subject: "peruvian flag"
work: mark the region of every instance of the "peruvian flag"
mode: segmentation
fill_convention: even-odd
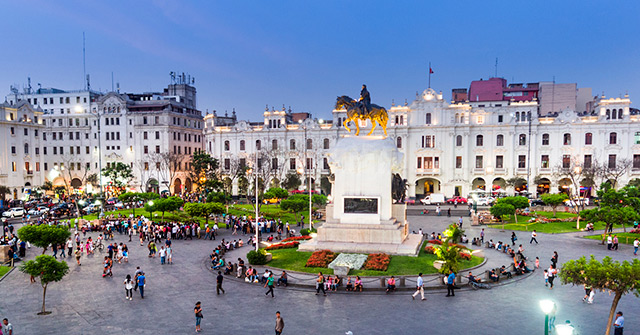
[[[433,74],[434,72],[430,66],[429,70],[429,74]]]

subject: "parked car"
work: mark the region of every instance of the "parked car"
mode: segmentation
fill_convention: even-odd
[[[456,202],[459,204],[467,204],[467,199],[463,197],[459,196],[454,196],[456,197],[451,198],[445,201],[450,204],[455,204]]]
[[[2,214],[4,217],[8,217],[12,218],[16,217],[20,217],[24,216],[25,213],[24,208],[20,207],[14,207],[9,209]]]
[[[438,204],[442,204],[446,201],[445,200],[444,194],[441,194],[433,193],[429,195],[422,199],[420,199],[420,202],[424,205]]]
[[[540,199],[529,199],[530,206],[543,206],[546,204]]]
[[[28,215],[39,216],[48,212],[49,210],[49,208],[45,206],[38,206],[40,207],[35,207],[31,209],[26,213],[30,214]]]
[[[476,200],[472,199],[474,198],[469,198],[469,202],[473,204],[474,203],[478,203],[475,205],[480,206],[489,206],[495,202],[495,199],[492,197],[481,197]]]
[[[580,198],[576,199],[569,199],[564,202],[564,205],[567,206],[573,207],[578,206],[583,206],[581,205],[588,206],[590,203],[589,198]]]
[[[90,204],[86,206],[81,210],[84,211],[86,215],[87,214],[97,212],[100,210],[100,205]]]

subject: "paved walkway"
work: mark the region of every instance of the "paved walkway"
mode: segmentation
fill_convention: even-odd
[[[583,288],[558,285],[553,291],[546,288],[541,274],[537,273],[514,283],[489,290],[459,292],[455,298],[447,298],[442,290],[427,291],[427,302],[412,301],[408,292],[397,292],[389,295],[352,293],[315,296],[310,289],[276,289],[276,298],[265,297],[266,288],[228,280],[223,285],[227,293],[219,296],[215,294],[215,279],[208,267],[206,256],[211,252],[215,242],[199,240],[174,241],[175,265],[160,265],[158,259],[148,259],[146,248],[134,242],[129,244],[131,252],[130,264],[115,264],[113,278],[101,278],[101,260],[99,255],[83,259],[80,267],[70,262],[71,272],[60,282],[50,284],[47,294],[47,309],[54,312],[48,316],[35,316],[41,307],[42,289],[38,284],[29,284],[29,277],[16,270],[0,283],[0,318],[8,317],[19,334],[187,334],[194,330],[193,308],[195,301],[202,301],[204,311],[203,334],[268,334],[273,332],[275,311],[280,310],[285,320],[285,334],[343,334],[350,329],[355,334],[399,334],[418,333],[441,334],[538,334],[543,332],[544,316],[538,306],[538,300],[548,298],[558,303],[558,323],[569,318],[581,334],[602,334],[612,298],[607,294],[596,293],[594,305],[582,304]],[[632,246],[622,244],[619,251],[608,251],[596,241],[579,238],[582,233],[549,235],[539,234],[539,245],[528,245],[528,233],[517,232],[529,258],[540,257],[542,266],[547,267],[554,249],[558,251],[561,263],[592,253],[598,258],[608,255],[620,260],[632,258]],[[123,281],[126,274],[132,274],[138,264],[147,274],[148,282],[144,301],[136,294],[133,301],[124,300]],[[627,334],[640,333],[640,319],[636,316],[640,300],[631,294],[621,299],[618,309],[625,312]],[[433,217],[409,217],[413,230],[422,227],[425,232],[442,231],[453,219]],[[486,239],[507,241],[511,232],[486,227]],[[470,228],[466,220],[464,227],[469,237],[478,236],[480,228]],[[27,256],[32,258],[40,252],[32,247]],[[124,236],[116,236],[116,241],[125,241]],[[231,233],[223,230],[223,236]]]

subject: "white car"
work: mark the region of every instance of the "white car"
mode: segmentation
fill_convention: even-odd
[[[20,217],[24,216],[25,212],[24,208],[20,207],[13,207],[15,208],[11,208],[3,213],[4,218],[5,217],[9,217],[13,218],[16,217]]]
[[[588,198],[579,198],[577,199],[571,199],[567,200],[564,202],[565,206],[573,207],[580,206],[585,205],[583,206],[588,206],[590,203],[590,199]]]
[[[94,204],[90,204],[85,207],[81,209],[87,213],[91,213],[96,212],[100,209],[100,206]]]
[[[120,209],[124,208],[124,204],[122,202],[118,202],[114,204],[114,207]]]
[[[33,208],[28,211],[28,214],[31,215],[38,216],[46,213],[50,210],[49,209],[48,207],[36,207],[38,208]]]
[[[492,204],[496,200],[492,197],[481,197],[483,198],[479,198],[476,200],[471,200],[469,201],[474,201],[478,202],[475,204],[478,206],[488,206]]]

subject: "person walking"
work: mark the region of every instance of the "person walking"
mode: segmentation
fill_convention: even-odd
[[[139,276],[137,278],[138,286],[140,293],[142,299],[144,299],[144,289],[146,282],[145,272],[141,272]]]
[[[554,269],[557,268],[557,265],[559,257],[557,251],[554,251],[554,254],[551,259],[552,265]]]
[[[640,245],[640,242],[638,238],[636,238],[633,243],[634,251],[634,255],[637,255],[638,249]]]
[[[548,280],[550,287],[550,289],[553,289],[553,282],[557,273],[557,271],[554,265],[550,265],[550,266],[547,272],[548,272]]]
[[[531,237],[530,243],[531,245],[535,240],[536,244],[538,244],[538,242],[536,238],[537,238],[537,234],[536,230],[532,230],[534,231],[532,232]]]
[[[325,297],[326,296],[326,292],[324,286],[324,277],[322,273],[323,272],[319,272],[318,276],[316,280],[316,295],[318,295],[321,289],[323,293]]]
[[[13,335],[13,327],[11,323],[10,324],[7,318],[4,318],[2,324],[2,334],[5,335]]]
[[[128,274],[126,277],[125,281],[124,279],[124,284],[126,293],[126,297],[125,298],[129,300],[132,300],[133,289],[134,283],[131,278],[131,275]]]
[[[463,218],[464,217],[460,216],[459,221],[459,227],[462,228],[463,224]]]
[[[166,255],[166,250],[164,246],[163,245],[159,251],[159,253],[161,264],[162,265],[166,264],[165,263]]]
[[[480,233],[480,237],[481,243],[484,243],[485,230],[486,229],[482,228]]]
[[[515,246],[515,241],[517,240],[517,236],[516,236],[515,232],[512,232],[511,236],[512,246]]]
[[[450,269],[450,273],[447,278],[447,297],[451,296],[455,296],[455,291],[454,293],[455,285],[454,287],[455,281],[455,275],[453,271],[451,270]]]
[[[273,272],[270,272],[265,284],[264,287],[269,287],[269,289],[265,294],[267,297],[270,292],[271,294],[273,299],[274,297],[274,281]]]
[[[613,240],[612,236],[610,233],[607,237],[607,246],[608,250],[612,250]]]
[[[412,300],[415,300],[415,298],[419,293],[421,296],[421,300],[426,300],[424,296],[424,282],[422,276],[424,274],[420,273],[419,274],[417,280],[417,289],[412,296]]]
[[[67,240],[67,248],[68,256],[71,257],[73,253],[72,254],[73,248],[73,241],[71,237]]]
[[[277,310],[276,315],[275,334],[278,335],[282,334],[282,333],[284,326],[284,321],[279,310],[278,312]]]
[[[619,241],[617,235],[614,235],[613,238],[613,243],[612,250],[616,250],[617,252],[619,245]]]
[[[196,332],[200,332],[201,330],[201,326],[200,326],[202,318],[203,318],[201,303],[199,300],[198,302],[196,302],[194,309],[195,319],[196,317],[196,323],[195,330]]]
[[[614,335],[623,335],[624,325],[624,320],[623,313],[620,311],[618,311],[616,315],[616,318],[614,322]]]
[[[437,216],[441,216],[441,210],[439,205],[437,205],[436,210]]]
[[[449,207],[447,210],[447,217],[451,217],[451,210]]]
[[[221,271],[218,271],[218,274],[216,278],[216,283],[217,281],[216,287],[216,289],[218,296],[220,293],[221,290],[224,295],[225,291],[222,287],[223,280],[224,278]]]
[[[82,266],[81,265],[80,259],[82,255],[82,252],[80,248],[77,248],[75,252],[75,256],[78,266]],[[71,248],[70,249],[71,251]]]

